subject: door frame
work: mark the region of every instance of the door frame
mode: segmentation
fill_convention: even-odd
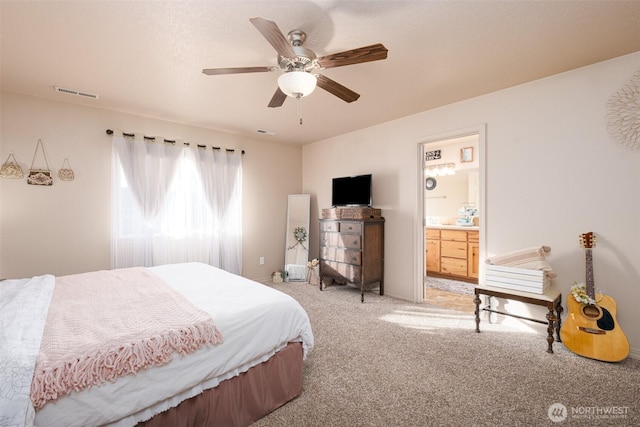
[[[471,135],[478,135],[479,185],[479,203],[478,210],[480,218],[479,229],[479,260],[485,259],[486,254],[486,233],[487,229],[486,200],[486,155],[487,151],[486,144],[486,123],[427,136],[417,139],[417,186],[414,240],[415,245],[414,302],[424,302],[424,290],[425,240],[424,236],[425,206],[424,171],[423,146],[429,144]],[[480,261],[478,282],[483,283],[485,271],[484,264]]]

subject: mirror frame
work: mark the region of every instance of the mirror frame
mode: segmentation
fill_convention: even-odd
[[[309,253],[309,234],[310,212],[310,194],[293,194],[288,196],[287,219],[285,242],[285,281],[306,281],[307,266]]]

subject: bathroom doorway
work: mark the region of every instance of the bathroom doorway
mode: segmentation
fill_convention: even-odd
[[[419,233],[420,275],[416,292],[419,300],[456,309],[473,310],[472,298],[474,285],[478,283],[483,272],[482,260],[485,252],[485,232],[486,228],[485,213],[485,126],[477,127],[421,140],[419,151],[420,159],[419,175],[420,181],[420,217],[422,221]]]

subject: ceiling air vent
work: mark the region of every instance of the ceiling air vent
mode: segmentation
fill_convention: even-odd
[[[55,86],[54,88],[57,92],[66,94],[95,99],[99,99],[99,95],[83,91],[79,91],[79,90],[61,87]]]

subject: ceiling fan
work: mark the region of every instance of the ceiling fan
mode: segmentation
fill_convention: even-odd
[[[278,66],[243,67],[203,69],[203,73],[207,75],[217,75],[262,72],[285,71],[278,79],[278,87],[267,107],[281,107],[288,95],[298,99],[309,94],[315,89],[316,85],[348,103],[356,101],[361,95],[323,75],[311,72],[324,69],[386,59],[388,50],[381,44],[375,44],[351,50],[324,56],[318,58],[313,51],[302,46],[307,36],[302,30],[291,30],[286,38],[275,22],[257,17],[249,20],[263,36],[271,44],[278,54]]]

